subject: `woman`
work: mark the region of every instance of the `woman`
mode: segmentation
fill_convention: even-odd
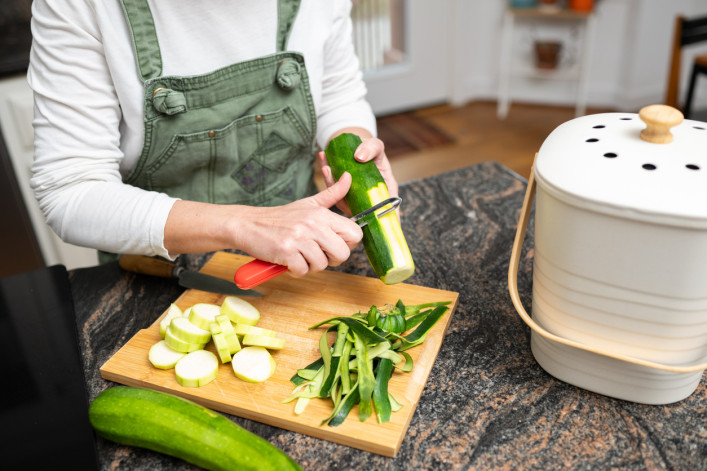
[[[350,0],[209,0],[201,3],[188,0],[34,0],[32,26],[34,38],[28,80],[35,93],[35,161],[31,183],[49,224],[64,241],[113,254],[136,253],[173,258],[179,254],[237,249],[264,260],[287,266],[295,277],[342,263],[362,237],[359,226],[327,208],[341,204],[351,182],[348,173],[335,183],[321,151],[330,139],[343,132],[355,132],[365,141],[355,152],[359,161],[375,160],[394,197],[398,190],[381,141],[375,138],[375,119],[365,98],[366,91],[351,40]],[[328,189],[316,194],[312,169],[316,153]]]

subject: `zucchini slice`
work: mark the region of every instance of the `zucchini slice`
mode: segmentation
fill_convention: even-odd
[[[374,271],[381,281],[386,284],[395,284],[403,281],[413,275],[415,269],[414,262],[395,211],[380,217],[370,216],[366,218],[367,225],[363,227],[363,244],[369,261]],[[374,162],[359,163],[353,156],[356,149],[362,141],[357,135],[344,133],[331,140],[325,152],[334,177],[338,180],[346,170],[352,175],[351,187],[345,198],[353,214],[357,214],[390,197],[387,186]]]
[[[257,383],[264,382],[273,375],[276,369],[276,363],[266,348],[257,346],[245,346],[232,357],[232,365],[235,375],[242,380],[253,383]]]
[[[277,332],[273,330],[244,324],[237,324],[234,328],[236,334],[241,336],[252,335],[257,335],[275,337],[277,336]]]
[[[249,335],[245,335],[242,342],[244,346],[257,346],[272,350],[280,350],[284,347],[286,342],[285,339],[267,335],[247,334]]]
[[[148,358],[152,365],[160,369],[172,369],[180,359],[184,357],[186,353],[176,351],[169,347],[165,341],[166,340],[161,340],[150,347]]]
[[[219,364],[216,355],[207,350],[197,350],[186,355],[175,364],[175,373],[178,383],[184,387],[201,387],[211,382],[217,377]]]
[[[168,328],[174,336],[186,342],[191,343],[204,344],[208,343],[211,338],[211,334],[209,330],[205,330],[193,324],[186,317],[174,317],[172,320]]]
[[[161,338],[164,339],[166,331],[169,326],[172,319],[176,317],[181,317],[185,314],[181,310],[176,304],[172,303],[168,309],[166,313],[160,322],[160,326],[159,333]]]
[[[220,310],[220,315],[225,315],[235,324],[255,325],[260,320],[260,314],[257,308],[247,301],[235,296],[227,296],[221,305]]]
[[[196,326],[204,330],[209,330],[211,323],[215,321],[215,317],[220,314],[220,306],[208,303],[197,303],[190,308],[188,318],[189,321]]]

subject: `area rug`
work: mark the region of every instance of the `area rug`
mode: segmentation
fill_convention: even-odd
[[[390,157],[401,154],[413,152],[434,147],[453,143],[454,141],[451,137],[423,118],[417,116],[412,112],[405,112],[377,118],[378,132],[378,137],[385,143],[386,155]]]

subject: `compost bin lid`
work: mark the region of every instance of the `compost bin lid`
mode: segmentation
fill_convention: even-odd
[[[684,119],[679,111],[663,105],[653,105],[642,109],[640,113],[608,113],[589,115],[571,120],[557,127],[543,143],[537,155],[534,170],[538,185],[570,203],[635,219],[648,219],[669,224],[707,227],[707,123]]]

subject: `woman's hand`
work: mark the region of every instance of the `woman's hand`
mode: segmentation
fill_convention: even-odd
[[[389,193],[391,197],[398,197],[398,184],[393,174],[390,163],[385,153],[385,147],[383,141],[377,138],[373,137],[367,132],[357,132],[354,130],[347,131],[345,130],[341,132],[353,132],[359,135],[363,135],[362,142],[358,147],[354,153],[354,157],[357,161],[362,162],[373,161],[378,168],[388,188]],[[320,152],[318,156],[324,181],[328,188],[334,184],[334,177],[326,159],[325,152]],[[347,214],[351,215],[351,211],[343,200],[336,206]]]
[[[311,271],[322,271],[328,266],[336,266],[348,259],[350,252],[361,240],[362,232],[359,226],[347,218],[332,212],[329,208],[337,204],[346,195],[351,183],[351,176],[346,172],[337,183],[317,194],[286,205],[274,207],[250,207],[245,217],[238,222],[239,229],[236,231],[243,236],[237,241],[236,245],[251,255],[260,259],[287,266],[291,274],[296,277],[303,276]]]

